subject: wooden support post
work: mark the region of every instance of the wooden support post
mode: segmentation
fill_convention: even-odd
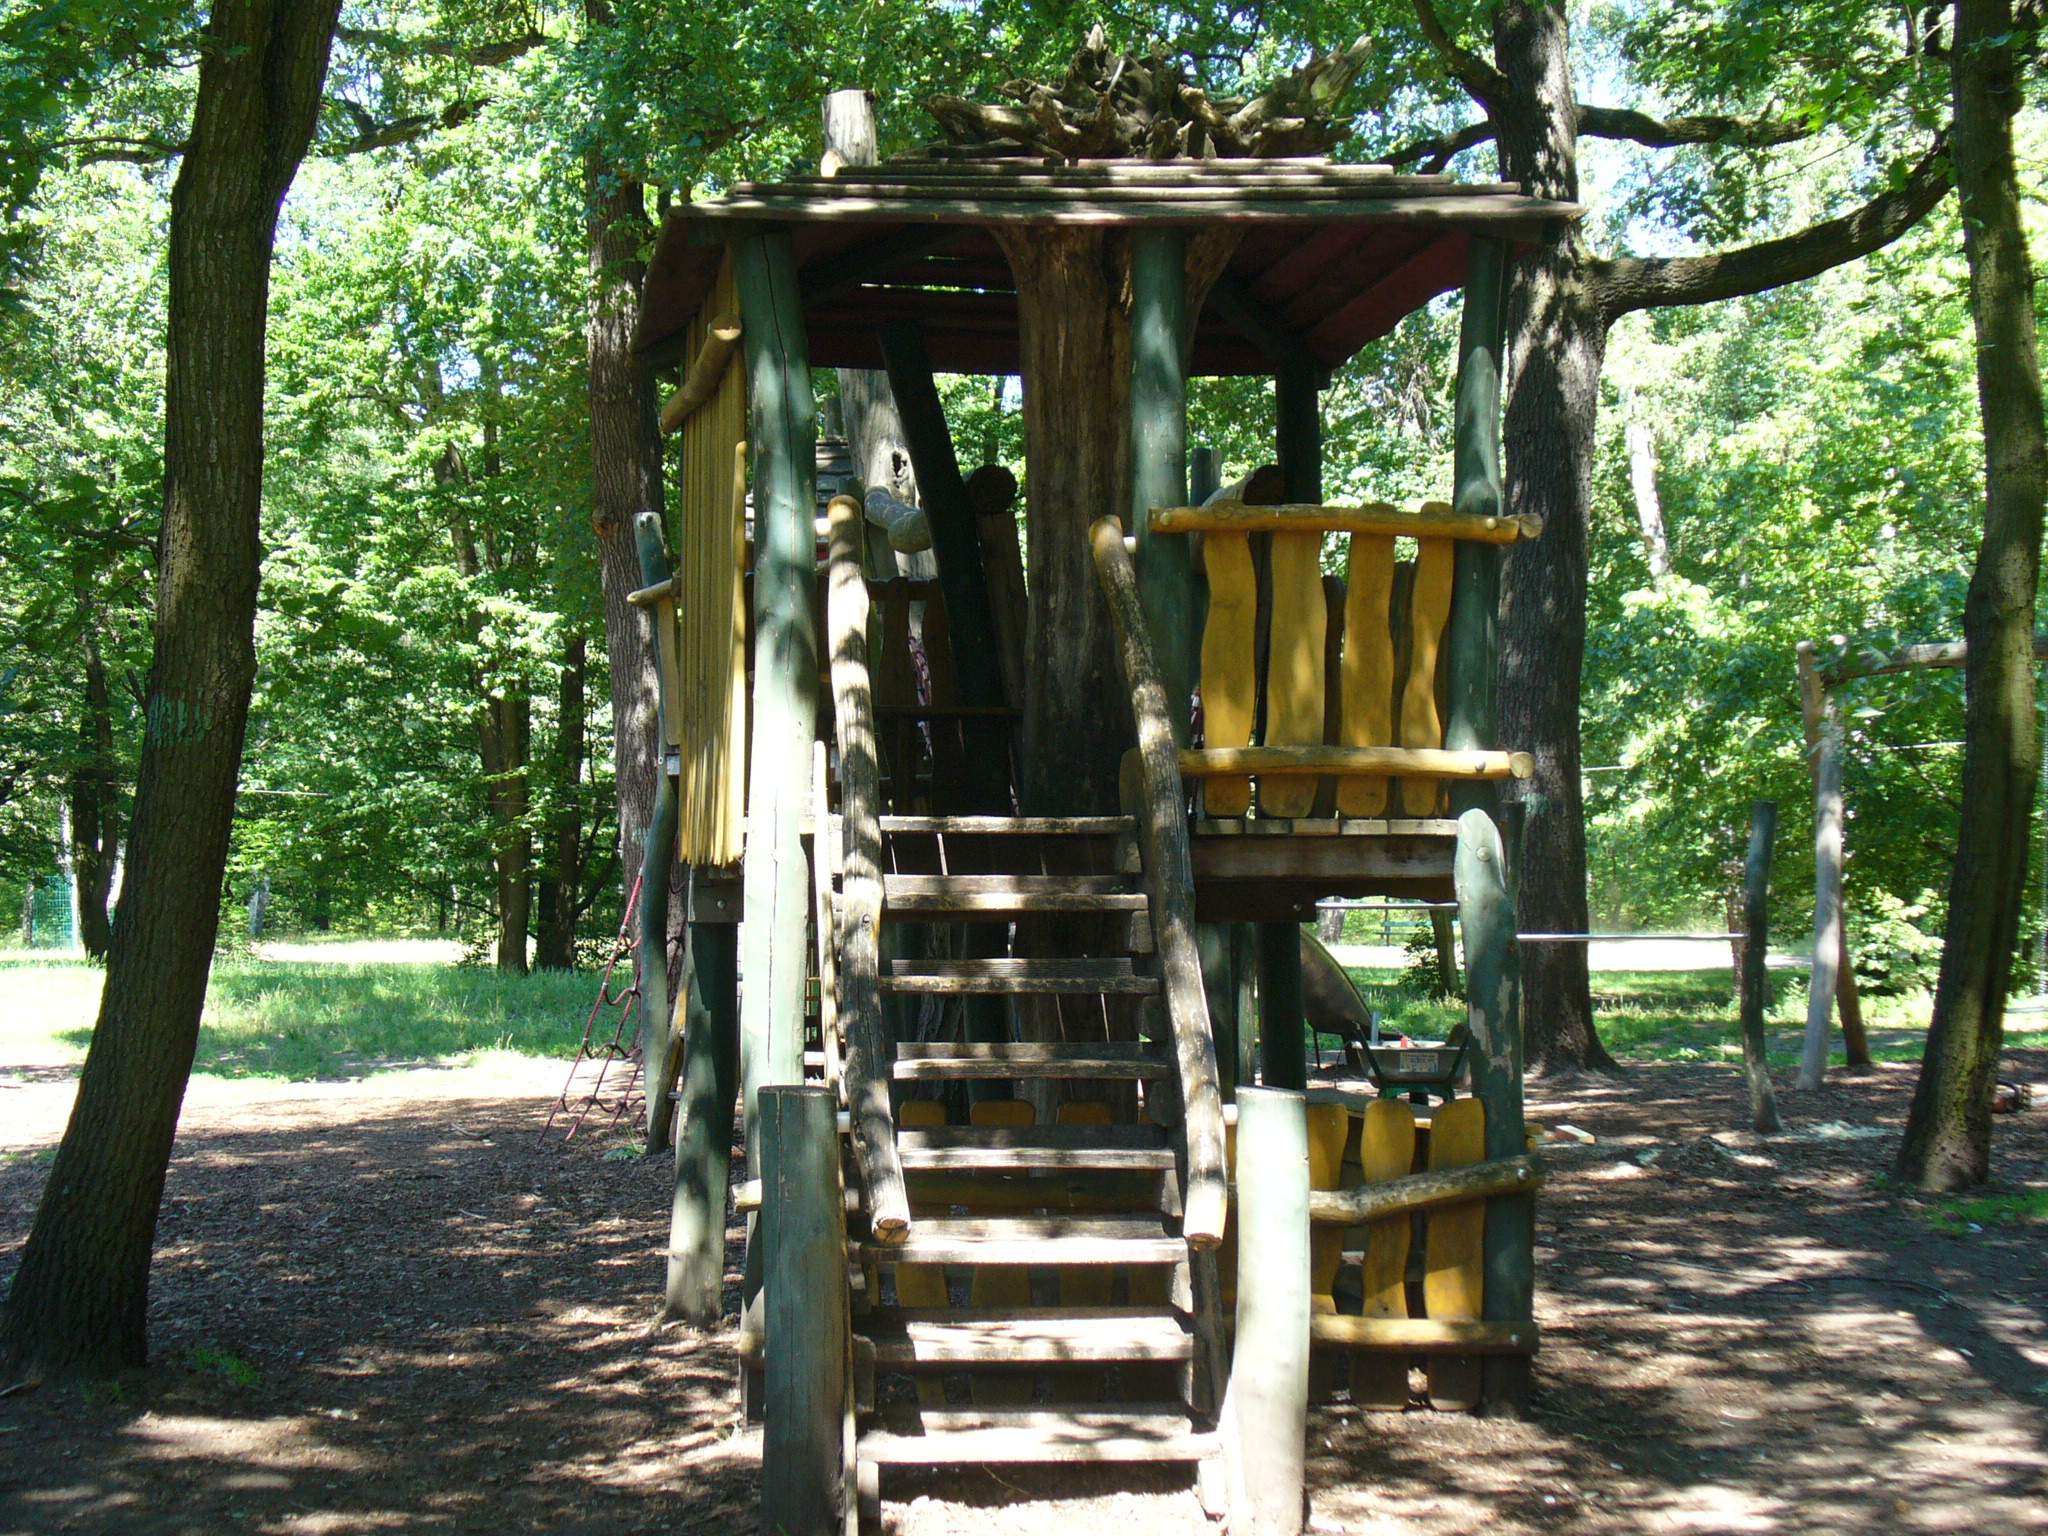
[[[737,924],[693,922],[689,928],[688,964],[684,978],[684,1036],[682,1074],[677,1103],[674,1189],[663,1316],[702,1328],[715,1327],[722,1314],[723,1277],[726,1271],[726,1224],[732,1128],[738,1072]]]
[[[1257,924],[1259,1029],[1261,1084],[1267,1088],[1300,1089],[1306,1085],[1306,1021],[1302,989],[1299,924],[1291,922]]]
[[[1231,1530],[1267,1536],[1298,1536],[1303,1527],[1304,1467],[1310,1343],[1309,1161],[1306,1102],[1301,1092],[1243,1088],[1237,1097],[1238,1249],[1235,1344],[1225,1407],[1225,1432],[1232,1500]]]
[[[1238,1010],[1239,992],[1233,941],[1234,925],[1215,923],[1197,923],[1195,931],[1218,1066],[1220,1094],[1224,1102],[1232,1102],[1238,1082],[1239,1016]]]
[[[1188,744],[1199,637],[1191,553],[1186,536],[1150,534],[1151,508],[1180,505],[1186,498],[1187,377],[1183,342],[1185,331],[1186,233],[1179,229],[1142,229],[1132,236],[1132,280],[1130,425],[1132,502],[1127,524],[1136,539],[1140,596],[1167,699],[1168,714],[1178,745]]]
[[[1823,795],[1824,750],[1829,721],[1833,719],[1837,739],[1835,801],[1840,808],[1840,725],[1834,702],[1834,690],[1842,679],[1831,671],[1825,678],[1815,662],[1815,648],[1811,642],[1801,642],[1795,650],[1808,766],[1815,786],[1817,808]],[[1836,902],[1840,916],[1835,929],[1833,1002],[1839,1007],[1847,1067],[1869,1067],[1871,1060],[1852,960],[1846,936],[1846,892],[1842,870],[1846,848],[1837,848]],[[1811,1019],[1814,982],[1810,977],[1809,1015]],[[1803,1060],[1799,1086],[1806,1088]],[[1816,907],[1820,902],[1817,880]]]
[[[660,752],[655,805],[643,841],[642,879],[637,918],[639,954],[637,968],[642,1000],[641,1034],[646,1090],[646,1150],[650,1156],[671,1147],[671,1104],[669,1093],[676,1067],[668,981],[668,931],[679,818],[678,783],[670,767],[677,733],[670,705],[675,660],[673,598],[648,606],[648,621],[655,634],[650,650],[660,660],[657,692]],[[644,511],[635,517],[635,534],[643,588],[671,581],[672,569],[658,513]]]
[[[1219,450],[1206,446],[1193,449],[1189,455],[1188,486],[1189,500],[1192,505],[1202,505],[1220,489],[1221,455]]]
[[[1842,730],[1838,703],[1833,691],[1815,683],[1819,690],[1817,744],[1813,769],[1815,788],[1815,918],[1807,1018],[1796,1087],[1803,1092],[1817,1091],[1824,1085],[1830,1020],[1842,953],[1842,877],[1843,873]],[[1812,644],[1800,642],[1802,692],[1811,673]]]
[[[1484,809],[1472,808],[1461,814],[1453,875],[1464,929],[1472,1091],[1486,1108],[1485,1151],[1487,1160],[1510,1159],[1525,1152],[1522,1032],[1520,1026],[1519,963],[1514,900],[1507,879],[1504,844],[1495,821]],[[1523,1323],[1533,1316],[1534,1258],[1534,1195],[1525,1191],[1494,1196],[1486,1204],[1484,1320]],[[1520,1418],[1526,1414],[1532,1381],[1526,1357],[1490,1357],[1484,1365],[1482,1413],[1489,1417]]]
[[[842,910],[835,940],[840,958],[838,1002],[846,1041],[845,1086],[854,1150],[860,1165],[873,1230],[879,1241],[901,1241],[910,1228],[910,1209],[896,1149],[890,1089],[893,1049],[879,990],[882,895],[879,765],[867,657],[869,602],[860,546],[862,508],[851,496],[836,496],[830,504],[831,556],[828,590],[829,646],[839,754],[843,840]],[[817,837],[830,836],[822,799],[817,809]]]
[[[761,1469],[761,1529],[765,1536],[843,1536],[843,1462],[850,1321],[839,1151],[832,1093],[824,1087],[769,1085],[760,1092],[765,1320],[765,1406]]]
[[[1500,452],[1500,399],[1507,256],[1505,243],[1483,238],[1472,241],[1462,309],[1454,419],[1454,511],[1472,517],[1498,517],[1503,513],[1504,496]],[[1449,750],[1491,749],[1496,745],[1497,635],[1501,550],[1495,543],[1460,539],[1455,546],[1452,603],[1446,641],[1447,697],[1444,745]],[[1494,815],[1499,799],[1493,785],[1453,782],[1448,793],[1454,815],[1475,807]]]
[[[1319,398],[1320,380],[1314,360],[1304,357],[1282,363],[1276,376],[1276,445],[1288,503],[1313,505],[1322,503],[1322,439]]]
[[[1770,868],[1777,821],[1777,804],[1769,801],[1755,803],[1743,885],[1744,929],[1743,963],[1739,983],[1741,1029],[1752,1112],[1752,1128],[1762,1135],[1782,1130],[1768,1065],[1764,1015],[1767,1002],[1768,889]]]
[[[815,525],[815,407],[794,257],[787,230],[769,229],[739,236],[732,245],[748,372],[754,469],[754,680],[743,888],[741,1069],[750,1173],[759,1162],[756,1096],[763,1085],[801,1083],[812,882],[799,828],[808,806],[811,751],[816,732]]]

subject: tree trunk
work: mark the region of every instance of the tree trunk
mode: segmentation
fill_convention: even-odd
[[[1098,229],[995,229],[1018,283],[1026,386],[1023,407],[1026,442],[1029,633],[1025,705],[1018,750],[1020,811],[1029,814],[1104,814],[1116,811],[1119,758],[1134,737],[1128,697],[1119,672],[1107,606],[1097,581],[1087,533],[1093,519],[1128,507],[1130,348],[1126,244]]]
[[[531,922],[532,834],[529,821],[531,713],[528,686],[524,678],[507,678],[497,692],[487,692],[478,713],[480,750],[487,782],[487,797],[492,824],[492,855],[499,923],[496,963],[498,970],[523,975],[528,971],[527,945]]]
[[[2024,891],[2032,797],[2039,764],[2032,643],[2048,465],[2030,263],[2022,220],[2010,121],[2021,100],[2011,45],[2015,27],[2010,0],[1958,0],[1951,60],[1954,103],[1953,161],[1971,280],[1979,393],[1986,454],[1985,526],[1966,602],[1966,741],[1961,818],[1932,1023],[1898,1161],[1900,1178],[1926,1191],[1955,1190],[1985,1183],[1989,1175],[1991,1101]]]
[[[587,640],[579,634],[566,641],[559,688],[552,810],[547,837],[549,865],[539,888],[540,921],[536,945],[536,964],[543,969],[570,969],[575,965],[575,936],[583,875],[583,817],[580,796],[581,769],[586,751],[586,716]]]
[[[153,658],[126,880],[102,1004],[72,1113],[0,1324],[0,1370],[9,1375],[107,1375],[146,1364],[149,1265],[165,1173],[194,1052],[221,907],[221,891],[255,664],[253,631],[260,569],[264,356],[270,264],[277,212],[314,129],[339,0],[217,0],[206,25],[193,125],[172,197],[167,342],[165,485]]]
[[[1654,435],[1646,422],[1630,419],[1625,429],[1632,492],[1647,563],[1653,581],[1670,574],[1671,564],[1666,528],[1657,481],[1657,455]]]
[[[629,349],[645,274],[641,251],[649,232],[642,184],[617,176],[594,148],[585,153],[586,212],[591,280],[586,339],[593,460],[592,522],[599,553],[614,726],[618,836],[622,890],[630,890],[640,868],[646,827],[652,814],[658,771],[656,674],[646,619],[626,598],[641,582],[633,519],[638,512],[664,510],[663,456],[652,375]],[[586,19],[593,25],[609,25],[612,16],[606,0],[586,0]],[[645,963],[665,964],[665,956],[648,956]]]
[[[1504,745],[1534,753],[1536,773],[1520,787],[1527,820],[1516,916],[1522,931],[1585,933],[1589,920],[1581,775],[1580,712],[1594,436],[1606,326],[1587,278],[1588,253],[1575,224],[1561,223],[1516,263],[1510,292],[1503,439],[1507,511],[1544,518],[1543,537],[1512,546],[1503,565],[1499,729]],[[1495,116],[1502,178],[1520,182],[1530,196],[1577,200],[1575,105],[1568,62],[1569,28],[1563,12],[1537,0],[1510,0],[1499,11],[1495,35],[1496,61],[1512,89]],[[1528,1064],[1536,1074],[1582,1068],[1617,1069],[1594,1030],[1585,945],[1570,943],[1527,946],[1521,972]]]
[[[86,685],[77,760],[69,779],[70,821],[78,891],[80,940],[89,957],[105,960],[112,940],[108,908],[119,845],[119,775],[114,753],[112,717],[107,673],[90,618],[84,630]]]

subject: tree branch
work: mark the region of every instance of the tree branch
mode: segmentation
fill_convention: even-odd
[[[1713,255],[1677,258],[1622,257],[1594,262],[1591,276],[1599,306],[1607,324],[1632,311],[1647,308],[1699,304],[1756,293],[1813,276],[1884,247],[1911,228],[1946,196],[1952,185],[1947,135],[1943,132],[1901,185],[1882,193],[1851,213],[1810,226],[1795,234]]]
[[[1418,22],[1425,37],[1449,68],[1453,75],[1472,97],[1491,112],[1496,111],[1511,92],[1510,82],[1496,67],[1471,51],[1454,42],[1447,33],[1430,0],[1414,0]]]
[[[49,145],[52,150],[80,149],[78,165],[115,162],[141,164],[156,164],[182,155],[184,143],[168,143],[148,136],[95,136],[55,140]]]
[[[1496,135],[1491,120],[1483,119],[1450,133],[1414,141],[1384,157],[1388,164],[1399,168],[1420,160],[1423,174],[1439,174],[1451,158],[1459,152],[1490,140]]]
[[[380,48],[397,55],[420,54],[458,59],[481,67],[501,66],[551,41],[546,35],[532,29],[522,36],[478,45],[470,45],[433,37],[410,37],[388,30],[342,27],[335,32],[338,39],[353,46]]]
[[[1717,115],[1691,115],[1659,120],[1635,110],[1581,105],[1578,116],[1578,133],[1587,136],[1632,141],[1655,149],[1687,144],[1706,144],[1745,147],[1766,147],[1808,138],[1818,131],[1817,119],[1807,116],[1749,119]]]
[[[327,146],[319,152],[324,158],[339,158],[412,142],[431,133],[455,128],[475,117],[486,105],[485,98],[457,99],[438,113],[414,115],[388,123],[376,123],[356,104],[343,100],[337,102],[353,118],[357,131],[353,137]]]

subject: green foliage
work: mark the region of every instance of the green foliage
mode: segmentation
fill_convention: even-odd
[[[217,1376],[237,1386],[254,1387],[261,1383],[262,1375],[257,1368],[225,1348],[202,1344],[187,1350],[186,1358],[189,1368],[197,1372]]]
[[[1940,1199],[1921,1206],[1920,1212],[1931,1227],[1951,1235],[1962,1235],[1981,1231],[1987,1227],[2034,1225],[2048,1222],[2048,1189],[2032,1189],[2014,1193]]]
[[[1880,888],[1849,912],[1848,935],[1859,988],[1867,997],[1895,996],[1912,991],[1931,992],[1938,969],[1942,946],[1940,934],[1930,926],[1929,915],[1937,905],[1933,891],[1923,891],[1911,904]]]

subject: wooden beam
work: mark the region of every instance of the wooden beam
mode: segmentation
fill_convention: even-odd
[[[1173,733],[1120,523],[1105,517],[1091,527],[1091,551],[1108,600],[1138,730],[1143,797],[1136,814],[1154,940],[1174,1043],[1187,1154],[1187,1172],[1182,1230],[1190,1246],[1204,1250],[1220,1244],[1227,1219],[1228,1174],[1218,1072],[1194,930],[1191,863]]]
[[[1345,1349],[1476,1356],[1533,1355],[1539,1347],[1540,1329],[1533,1321],[1517,1323],[1477,1321],[1451,1321],[1423,1318],[1370,1318],[1352,1315],[1319,1314],[1311,1318],[1311,1338],[1314,1345]]]
[[[1296,223],[1317,220],[1359,220],[1532,236],[1557,219],[1583,217],[1583,207],[1508,194],[1486,193],[1453,197],[1431,194],[1374,198],[1355,193],[1314,192],[1297,198],[1248,188],[1223,197],[1182,195],[1174,189],[1107,200],[1068,190],[1046,199],[1011,199],[978,189],[971,195],[910,193],[899,195],[826,195],[737,192],[679,210],[686,221],[707,232],[732,224],[875,222],[982,225],[1015,221],[1055,227],[1098,227],[1161,222]]]
[[[1950,642],[1909,646],[1887,653],[1865,651],[1843,656],[1816,668],[1819,678],[1829,686],[1858,678],[1923,669],[1958,669],[1967,665],[1967,641]],[[2048,634],[2036,634],[2033,644],[2034,660],[2048,662]]]
[[[845,1087],[854,1153],[867,1194],[873,1232],[881,1242],[901,1241],[911,1226],[910,1209],[896,1147],[890,1083],[893,1049],[881,1001],[879,935],[883,905],[880,765],[874,726],[867,646],[870,607],[863,567],[860,504],[842,494],[828,506],[831,536],[828,584],[828,639],[839,761],[842,888],[835,940],[838,952],[839,1014],[846,1040]]]
[[[715,395],[740,341],[741,325],[738,316],[718,317],[710,324],[696,357],[682,384],[665,405],[660,415],[659,426],[662,435],[667,436],[681,429],[685,421]]]
[[[1313,747],[1255,747],[1184,750],[1178,754],[1182,777],[1203,778],[1246,773],[1269,775],[1370,774],[1469,780],[1523,779],[1533,775],[1534,761],[1530,753],[1417,748],[1317,746]]]
[[[1216,501],[1200,507],[1152,507],[1149,522],[1152,533],[1206,531],[1264,532],[1321,530],[1418,538],[1440,537],[1500,544],[1540,536],[1541,518],[1534,516],[1463,515],[1442,502],[1425,503],[1418,511],[1405,512],[1384,503],[1354,507],[1309,505],[1254,506],[1230,501]]]
[[[1142,230],[1132,238],[1132,280],[1130,417],[1132,508],[1129,523],[1136,531],[1140,599],[1157,660],[1176,743],[1187,744],[1199,643],[1191,550],[1185,537],[1152,537],[1145,514],[1151,506],[1186,501],[1187,380],[1185,362],[1186,234],[1181,229]]]
[[[1299,1090],[1305,1086],[1307,1049],[1299,925],[1291,921],[1257,923],[1258,1011],[1258,1037],[1261,1086],[1271,1089]]]
[[[1322,502],[1322,437],[1319,397],[1321,371],[1305,353],[1281,364],[1276,373],[1276,418],[1277,452],[1288,504],[1317,505]]]
[[[905,266],[952,247],[963,234],[957,229],[924,225],[898,230],[806,267],[798,279],[806,306],[826,303]]]
[[[1253,295],[1248,286],[1227,272],[1218,276],[1210,288],[1208,302],[1222,318],[1269,357],[1276,366],[1304,362],[1313,367],[1319,367],[1304,338]]]
[[[750,1168],[758,1166],[757,1096],[762,1085],[801,1083],[812,881],[800,829],[809,805],[811,746],[816,734],[815,519],[815,408],[790,236],[784,229],[751,230],[734,241],[734,265],[748,369],[754,478],[754,675],[743,889],[741,1066]]]
[[[1305,1099],[1300,1093],[1268,1088],[1239,1088],[1237,1142],[1240,1188],[1236,1329],[1227,1405],[1235,1420],[1224,1437],[1236,1460],[1229,1469],[1232,1498],[1231,1528],[1271,1536],[1299,1536],[1303,1523],[1303,1488],[1311,1322],[1308,1135]]]
[[[1415,1174],[1340,1190],[1316,1191],[1311,1195],[1309,1213],[1311,1222],[1350,1226],[1392,1215],[1538,1188],[1546,1178],[1542,1163],[1535,1155],[1524,1152],[1515,1156]]]
[[[702,1328],[714,1327],[720,1320],[726,1259],[726,1211],[734,1105],[738,1082],[738,929],[733,923],[691,923],[683,986],[683,1064],[676,1106],[677,1146],[663,1316]]]

